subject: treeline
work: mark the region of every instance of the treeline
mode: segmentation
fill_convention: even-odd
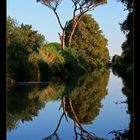
[[[121,68],[124,67],[126,67],[127,70],[128,65],[132,70],[133,64],[133,60],[134,54],[133,49],[134,39],[133,30],[134,32],[133,23],[133,1],[131,0],[120,0],[126,7],[125,11],[126,10],[130,11],[129,12],[127,16],[127,17],[124,22],[120,24],[121,29],[124,34],[125,34],[126,38],[126,39],[123,43],[121,47],[122,49],[122,53],[119,57],[119,55],[114,55],[112,60],[113,64],[113,65],[118,66]]]
[[[89,15],[84,15],[81,21],[77,27],[75,33],[74,37],[72,41],[72,47],[65,47],[65,49],[62,48],[60,43],[55,42],[51,43],[47,43],[44,36],[37,31],[33,29],[31,25],[23,24],[19,25],[16,20],[10,17],[7,18],[7,30],[6,43],[7,41],[6,51],[7,55],[6,56],[7,65],[6,66],[6,81],[8,86],[16,82],[39,81],[46,81],[53,77],[53,76],[57,76],[62,78],[66,78],[74,74],[79,75],[85,72],[87,72],[97,68],[105,66],[108,62],[109,58],[109,52],[106,46],[107,44],[107,40],[102,33],[96,21]],[[71,22],[69,22],[67,29],[67,35],[68,35]]]
[[[119,57],[119,55],[114,55],[112,59],[113,67],[114,70],[112,71],[116,71],[117,74],[122,77],[128,81],[130,81],[129,83],[129,87],[130,85],[132,90],[133,88],[133,62],[134,54],[133,50],[134,50],[133,46],[134,42],[134,38],[133,31],[134,31],[133,24],[133,1],[131,0],[120,0],[126,7],[125,11],[126,10],[130,11],[129,12],[126,19],[125,19],[123,23],[120,24],[121,28],[121,29],[126,36],[126,38],[125,43],[124,41],[121,47],[122,49],[122,53]]]

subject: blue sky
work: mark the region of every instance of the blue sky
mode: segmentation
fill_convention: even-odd
[[[11,16],[11,17],[16,19],[19,23],[19,24],[23,23],[32,25],[33,29],[38,30],[38,32],[43,34],[48,42],[59,42],[59,38],[58,33],[59,31],[61,34],[61,30],[58,24],[55,16],[51,10],[45,6],[41,4],[36,2],[36,0],[7,0],[7,16]],[[124,11],[124,5],[116,0],[108,0],[107,4],[96,7],[97,8],[92,11],[88,13],[93,15],[92,16],[98,23],[105,36],[108,40],[108,46],[107,46],[110,52],[110,56],[112,56],[115,54],[121,54],[122,50],[121,49],[121,45],[125,39],[125,35],[120,31],[120,28],[119,23],[123,22],[125,20],[128,13],[127,11]],[[72,17],[72,5],[71,0],[63,0],[61,4],[58,8],[58,11],[63,24],[65,21],[69,21]]]

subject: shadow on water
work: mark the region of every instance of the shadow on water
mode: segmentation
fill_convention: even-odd
[[[60,137],[58,131],[61,125],[63,118],[65,118],[68,123],[70,118],[73,122],[73,126],[74,138],[75,140],[82,139],[99,140],[104,139],[97,136],[92,132],[87,131],[84,127],[84,125],[91,124],[99,114],[101,107],[102,109],[101,101],[107,94],[107,86],[110,72],[106,69],[100,69],[102,70],[97,70],[90,73],[85,74],[78,78],[74,77],[69,78],[64,81],[55,79],[45,84],[30,84],[30,86],[26,86],[24,85],[13,87],[7,90],[7,122],[6,127],[7,125],[7,131],[11,131],[17,127],[19,121],[25,122],[23,121],[32,121],[33,117],[38,116],[40,110],[44,108],[46,103],[50,101],[54,101],[59,100],[61,101],[59,110],[63,110],[59,120],[57,125],[56,123],[56,129],[55,127],[54,132],[42,140],[49,140],[54,139],[59,140],[61,136]]]
[[[112,140],[121,140],[119,139],[128,140],[133,140],[134,137],[133,132],[133,122],[134,124],[133,117],[133,97],[134,99],[133,94],[133,66],[127,66],[127,68],[125,67],[120,68],[118,67],[113,67],[112,70],[113,74],[117,76],[122,78],[123,84],[122,93],[127,97],[127,101],[128,107],[127,113],[130,114],[130,121],[129,128],[123,129],[125,130],[114,130],[110,132],[110,133],[114,135],[114,139]]]

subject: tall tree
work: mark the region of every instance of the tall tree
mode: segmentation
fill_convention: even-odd
[[[69,42],[68,40],[69,44],[69,48],[71,46],[72,38],[78,23],[79,23],[83,15],[89,11],[92,10],[98,6],[102,4],[107,3],[107,0],[72,0],[73,4],[74,4],[73,17],[72,22],[72,26],[69,36]]]
[[[64,40],[65,36],[65,26],[63,26],[63,25],[58,14],[57,9],[62,0],[37,0],[37,2],[39,2],[51,9],[54,13],[62,30],[62,35],[59,33],[58,32],[60,39],[62,48],[64,48],[65,44],[65,38]]]
[[[73,8],[73,11],[72,26],[69,36],[69,42],[68,44],[70,48],[71,45],[71,41],[76,28],[83,15],[89,11],[92,10],[99,5],[106,3],[107,3],[107,0],[72,0],[74,10]],[[58,14],[57,9],[62,0],[37,0],[37,2],[40,2],[52,10],[56,16],[57,19],[60,26],[62,30],[62,35],[59,34],[62,48],[64,48],[65,44],[65,28],[67,24],[67,23],[66,21],[64,25],[62,25],[62,23]]]
[[[74,48],[78,54],[82,54],[88,63],[92,64],[93,66],[97,66],[102,65],[102,66],[107,64],[109,60],[109,51],[107,47],[106,48],[108,41],[102,33],[102,32],[98,24],[92,16],[88,14],[84,14],[86,15],[82,16],[81,20],[77,26],[76,30],[75,28],[75,34],[74,32],[73,38],[71,42],[71,45],[75,47]],[[68,37],[70,33],[72,26],[72,21],[69,21],[68,24],[68,26],[66,26],[66,46],[68,42],[69,43],[68,39],[69,39]]]

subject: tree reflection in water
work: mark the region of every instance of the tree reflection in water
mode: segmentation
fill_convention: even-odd
[[[32,120],[33,117],[38,116],[38,114],[39,110],[45,107],[46,102],[51,101],[55,101],[61,99],[61,102],[59,110],[61,109],[63,110],[57,125],[53,133],[48,136],[42,140],[50,140],[54,139],[59,140],[60,136],[58,135],[58,131],[62,121],[64,117],[68,123],[68,118],[72,119],[73,121],[73,127],[74,139],[76,140],[80,139],[95,140],[101,140],[102,138],[97,137],[94,133],[90,132],[89,132],[81,125],[90,124],[91,124],[99,114],[101,106],[102,108],[101,101],[107,94],[107,87],[109,76],[109,71],[106,69],[102,70],[98,70],[84,75],[79,78],[74,78],[74,80],[69,79],[65,81],[57,82],[50,81],[45,85],[43,87],[38,85],[30,86],[23,86],[15,87],[14,89],[7,91],[7,130],[10,131],[16,128],[17,125],[20,120],[23,122]]]
[[[7,89],[7,101],[6,118],[6,125],[7,131],[11,131],[16,128],[17,128],[20,121],[22,122],[27,121],[32,121],[33,117],[38,116],[38,114],[39,110],[45,106],[45,103],[40,100],[39,99],[38,92],[47,86],[45,84],[45,86],[33,85],[27,86],[24,85],[20,86],[16,86],[9,89]]]
[[[20,125],[18,125],[20,121],[23,123],[26,121],[32,121],[34,117],[37,117],[40,110],[45,107],[46,102],[52,100],[56,100],[60,98],[59,96],[60,96],[64,89],[64,85],[62,84],[59,85],[51,83],[46,83],[48,84],[32,84],[28,85],[25,84],[16,86],[9,89],[7,89],[7,101],[6,120],[6,125],[7,131],[11,131],[18,127]]]
[[[109,133],[114,135],[114,139],[112,140],[118,140],[122,139],[127,140],[125,139],[129,140],[133,140],[134,136],[133,133],[134,129],[133,124],[134,126],[133,114],[134,116],[133,111],[133,97],[134,99],[133,95],[134,91],[133,93],[133,85],[134,87],[133,80],[133,66],[131,67],[127,71],[125,67],[119,68],[121,67],[113,67],[112,70],[113,74],[117,76],[122,78],[123,85],[122,92],[127,98],[128,109],[127,112],[128,113],[130,114],[130,121],[129,128],[127,128],[123,130],[114,130],[110,132]]]
[[[98,116],[101,107],[101,101],[107,94],[107,87],[109,76],[109,71],[107,70],[104,70],[100,71],[95,71],[89,74],[85,75],[81,78],[79,79],[78,84],[75,88],[72,88],[72,90],[67,90],[67,87],[65,87],[65,91],[61,99],[60,109],[61,107],[63,110],[63,112],[59,120],[56,128],[52,134],[42,140],[50,140],[54,139],[59,140],[60,138],[58,135],[58,129],[59,129],[63,116],[68,122],[68,117],[72,119],[73,121],[73,125],[74,139],[76,140],[80,139],[81,140],[103,140],[103,138],[97,137],[94,133],[90,132],[83,128],[82,124],[91,124],[94,119]]]
[[[60,108],[64,109],[63,110],[63,112],[59,120],[56,128],[52,134],[45,138],[42,139],[45,140],[51,140],[55,139],[56,140],[60,140],[60,138],[57,132],[59,128],[63,117],[65,116],[66,121],[68,122],[68,119],[66,113],[66,105],[67,103],[70,107],[70,109],[74,117],[73,121],[74,123],[74,131],[75,135],[74,139],[76,140],[80,139],[81,140],[105,140],[102,138],[100,138],[96,136],[96,135],[91,132],[89,132],[83,128],[83,127],[80,123],[75,111],[74,110],[70,96],[68,99],[68,102],[66,102],[66,97],[64,97],[61,99],[61,103]]]

